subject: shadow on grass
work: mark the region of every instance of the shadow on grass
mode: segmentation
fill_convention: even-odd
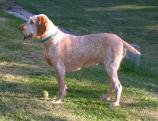
[[[66,121],[66,119],[57,117],[53,114],[53,112],[58,113],[58,111],[63,111],[64,106],[59,106],[60,110],[56,109],[56,107],[52,106],[50,102],[49,101],[45,102],[46,101],[39,100],[40,92],[44,87],[43,88],[44,83],[42,84],[35,84],[39,82],[37,81],[34,83],[30,84],[22,83],[18,83],[2,81],[0,83],[0,90],[1,88],[0,97],[1,95],[0,102],[0,112],[5,116],[7,116],[15,120],[14,118],[16,117],[16,120],[26,119],[30,120],[31,119],[42,121],[43,120],[49,121],[53,120]],[[72,109],[79,108],[76,106],[80,106],[81,109],[79,111],[83,110],[86,111],[85,115],[92,115],[98,118],[103,119],[104,119],[106,115],[107,117],[112,116],[116,118],[120,119],[125,116],[124,115],[120,110],[122,109],[117,108],[109,108],[109,103],[100,101],[99,98],[100,93],[101,93],[99,89],[91,89],[85,88],[81,86],[78,86],[77,89],[71,88],[71,86],[68,90],[68,94],[65,98],[65,105],[67,105],[67,101],[72,103],[68,106],[73,106],[74,103],[76,107],[72,107]],[[140,100],[139,102],[135,103],[122,103],[120,104],[126,107],[147,108],[154,108],[158,106],[158,104],[156,101],[146,100]],[[46,86],[48,90],[50,93],[50,97],[54,96],[55,87],[51,87],[50,83],[49,82],[49,86]]]
[[[53,112],[55,112],[55,110],[48,109],[48,107],[41,106],[42,104],[38,102],[36,102],[36,104],[32,104],[33,101],[35,102],[35,100],[31,100],[28,99],[22,100],[16,97],[14,97],[10,98],[2,97],[1,103],[0,106],[0,112],[3,116],[8,117],[9,117],[13,120],[15,121],[18,120],[30,120],[47,121],[68,121],[65,119],[54,115]],[[6,98],[4,99],[9,101],[4,101],[3,100],[4,98]]]
[[[158,76],[156,72],[150,68],[149,67],[148,65],[144,65],[142,64],[138,66],[137,66],[131,62],[129,61],[124,61],[120,69],[121,75],[125,75],[124,76],[120,76],[122,81],[123,85],[125,85],[125,87],[132,87],[140,89],[144,89],[155,94],[157,94],[158,90],[157,82],[158,78]]]
[[[126,64],[123,64],[120,71],[121,71],[119,75],[120,75],[120,80],[124,88],[125,87],[132,87],[140,89],[144,89],[150,92],[156,93],[157,91],[157,82],[155,79],[158,77],[155,74],[147,70],[149,68],[145,69],[140,66],[136,67],[134,65],[125,63]],[[35,88],[39,89],[38,92],[43,89],[39,87],[41,87],[46,88],[51,91],[52,88],[55,88],[56,84],[50,84],[45,85],[44,83],[48,80],[49,80],[48,84],[51,80],[49,79],[52,79],[52,82],[54,83],[55,78],[55,74],[51,72],[52,71],[47,68],[41,68],[39,64],[37,67],[37,68],[30,67],[26,65],[27,66],[18,66],[8,67],[10,66],[5,67],[1,66],[3,68],[5,68],[2,72],[4,75],[9,74],[17,76],[21,76],[25,78],[25,77],[29,77],[32,81],[35,80],[32,85],[32,87],[31,89]],[[99,66],[89,68],[85,68],[77,72],[73,72],[66,75],[66,80],[69,81],[69,80],[74,83],[80,82],[84,83],[99,84],[109,85],[106,73],[103,68],[103,67],[99,65]],[[92,92],[96,92],[91,89],[89,90],[88,88],[84,89],[84,85],[83,83],[81,87],[71,87],[67,90],[70,90],[76,92],[79,96],[81,92],[81,95],[85,93],[89,94]],[[14,83],[8,83],[8,86],[16,87],[16,84]],[[5,88],[5,86],[4,85],[1,89]],[[52,93],[53,92],[57,89],[53,89]],[[10,90],[12,90],[12,88],[7,88]],[[23,81],[21,84],[21,89],[22,87],[22,85]],[[105,89],[105,93],[107,88],[107,86]],[[29,83],[28,81],[28,85],[30,85]],[[43,82],[40,81],[44,80],[43,81]],[[35,93],[37,91],[36,89]],[[79,89],[74,89],[77,88]]]
[[[37,94],[38,90],[39,92],[39,88],[41,89],[44,87],[40,86],[32,86],[27,84],[21,83],[17,83],[2,81],[0,81],[0,97],[1,95],[0,102],[0,113],[5,116],[12,118],[14,120],[30,120],[35,119],[33,120],[44,121],[42,120],[48,121],[57,120],[62,121],[66,121],[66,119],[57,117],[52,113],[56,111],[57,110],[52,108],[51,104],[50,104],[40,100],[38,98],[40,94],[38,92],[38,97]]]
[[[152,108],[150,109],[155,108],[155,110],[158,106],[158,102],[155,100],[149,100],[146,99],[142,100],[138,101],[140,102],[135,102],[131,103],[123,102],[120,104],[126,107],[131,107],[144,108]]]

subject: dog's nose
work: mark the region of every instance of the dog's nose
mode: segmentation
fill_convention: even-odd
[[[19,28],[20,31],[24,31],[24,24],[21,24]]]

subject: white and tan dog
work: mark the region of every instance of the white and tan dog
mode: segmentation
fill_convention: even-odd
[[[106,100],[110,100],[111,95],[114,90],[115,94],[115,99],[113,103],[111,104],[114,106],[119,106],[119,105],[122,89],[121,83],[120,83],[117,72],[119,68],[122,59],[123,59],[125,52],[125,50],[128,50],[136,54],[140,54],[140,52],[134,48],[118,36],[114,34],[110,33],[104,33],[92,34],[81,36],[76,36],[64,33],[56,26],[52,23],[52,22],[47,16],[43,14],[41,14],[30,17],[28,21],[20,26],[20,30],[23,34],[24,35],[24,39],[31,38],[37,38],[41,39],[42,42],[44,47],[44,54],[47,61],[50,66],[53,67],[57,75],[58,87],[57,97],[53,100],[53,103],[60,103],[62,98],[66,95],[66,90],[67,88],[65,84],[65,73],[81,69],[83,67],[87,67],[98,64],[102,63],[104,65],[105,69],[107,72],[110,82],[110,87],[106,96],[101,96],[102,99]]]

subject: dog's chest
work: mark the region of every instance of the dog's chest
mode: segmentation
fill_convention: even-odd
[[[50,66],[53,66],[53,62],[51,56],[52,53],[50,53],[50,50],[52,47],[50,43],[46,43],[44,46],[43,52],[44,50],[44,56],[47,62]]]

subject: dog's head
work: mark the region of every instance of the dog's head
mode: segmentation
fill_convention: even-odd
[[[35,15],[30,17],[28,21],[25,23],[20,25],[19,30],[23,33],[24,37],[24,40],[28,38],[39,38],[37,39],[43,38],[49,29],[52,23],[50,21],[47,16],[43,14],[38,14],[40,15]]]

